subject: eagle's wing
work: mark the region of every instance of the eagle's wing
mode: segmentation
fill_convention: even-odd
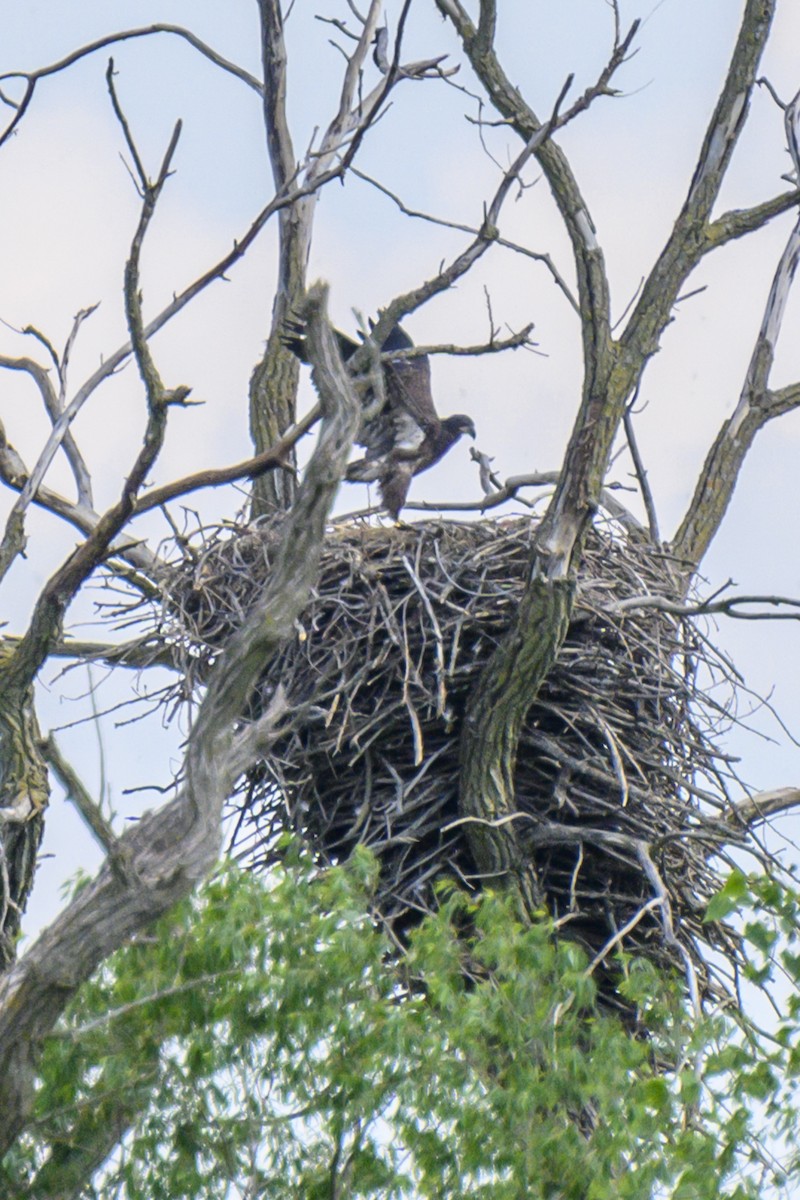
[[[383,369],[386,402],[382,410],[364,422],[357,441],[366,448],[368,460],[383,459],[391,453],[403,455],[417,451],[426,437],[439,428],[440,424],[433,405],[430,383],[430,367],[427,356],[418,359],[385,362]],[[413,342],[398,324],[389,334],[382,346],[384,352],[413,348]]]
[[[291,317],[284,322],[281,334],[281,342],[304,363],[308,364],[305,336],[305,324],[297,318]],[[355,352],[360,345],[338,330],[334,330],[342,358],[346,362]]]
[[[370,473],[373,460],[382,458],[392,450],[394,442],[394,426],[388,404],[386,409],[364,423],[356,439],[357,444],[364,446],[368,452],[363,463],[356,464],[357,469],[363,466]],[[304,363],[309,364],[305,336],[305,325],[300,319],[290,318],[285,321],[281,337],[284,344],[291,351]],[[346,363],[361,345],[337,329],[334,331],[342,358]],[[355,473],[352,478],[361,478],[361,474]]]
[[[371,461],[384,459],[395,449],[397,438],[397,432],[393,413],[388,402],[383,408],[363,422],[356,439],[357,444],[363,446],[366,451],[366,460]]]
[[[387,394],[387,402],[383,409],[363,423],[356,441],[366,449],[365,458],[349,464],[346,477],[352,481],[368,481],[381,480],[381,492],[397,498],[401,507],[415,471],[420,448],[430,439],[409,412],[402,408],[393,406]],[[391,502],[387,501],[386,506],[391,511]]]
[[[413,461],[421,446],[439,432],[441,424],[435,410],[431,393],[430,366],[427,355],[419,358],[385,363],[383,368],[386,396],[386,403],[382,409],[364,421],[356,440],[366,451],[365,458],[349,465],[347,475],[349,479],[366,480],[383,477],[390,457],[405,462],[399,471],[396,485],[386,479],[381,490],[387,488],[391,497],[397,496],[402,506],[413,472]],[[301,321],[291,318],[285,322],[282,340],[302,361],[307,362],[304,325]],[[413,341],[398,324],[392,329],[381,349],[386,352],[413,348]],[[361,345],[336,329],[336,336],[343,359],[348,361]],[[410,464],[406,481],[406,460]]]
[[[386,404],[394,413],[406,413],[426,436],[438,430],[440,424],[439,417],[433,403],[433,395],[431,389],[431,360],[424,354],[418,359],[400,359],[394,362],[387,362],[383,372],[386,383]],[[384,343],[383,350],[402,350],[413,349],[414,343],[405,331],[396,325]]]

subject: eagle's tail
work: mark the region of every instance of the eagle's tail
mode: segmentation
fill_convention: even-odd
[[[374,482],[381,477],[381,465],[380,460],[367,458],[363,458],[348,465],[345,475],[345,479],[350,482]]]

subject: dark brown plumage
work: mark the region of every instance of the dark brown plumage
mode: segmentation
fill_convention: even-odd
[[[386,400],[380,411],[367,415],[356,441],[366,449],[366,455],[348,466],[345,478],[352,482],[378,482],[383,506],[396,521],[407,497],[412,478],[437,463],[466,432],[474,438],[477,432],[469,415],[457,414],[441,419],[437,414],[432,397],[430,364],[427,354],[414,358],[385,362],[382,366]],[[381,347],[382,351],[389,352],[413,348],[413,342],[398,324],[390,333]],[[306,362],[304,341],[300,333],[293,331],[284,341],[302,360]],[[343,358],[347,361],[360,346],[338,330],[337,337]]]

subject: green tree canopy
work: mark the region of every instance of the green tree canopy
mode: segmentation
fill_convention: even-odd
[[[695,1200],[760,1197],[797,1184],[796,1095],[800,1002],[794,995],[772,1039],[723,1011],[696,1022],[687,1012],[682,979],[659,976],[648,962],[619,957],[620,993],[636,1010],[638,1021],[598,1007],[595,982],[583,951],[558,936],[547,916],[524,927],[516,918],[512,894],[485,892],[476,902],[454,888],[443,889],[439,912],[423,920],[402,957],[369,911],[376,863],[362,852],[346,867],[320,871],[298,854],[268,882],[230,866],[115,956],[79,994],[46,1044],[31,1129],[4,1164],[4,1195],[24,1197],[76,1196],[135,1200],[217,1200],[221,1197],[363,1197],[605,1200],[665,1196]],[[771,977],[776,940],[784,942],[780,965],[796,985],[800,964],[796,946],[797,898],[766,881],[735,876],[715,901],[719,916],[733,898],[746,908],[746,936],[759,984]]]

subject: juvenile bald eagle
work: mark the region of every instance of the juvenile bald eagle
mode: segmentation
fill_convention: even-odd
[[[474,439],[476,432],[472,419],[462,413],[440,419],[432,399],[430,363],[427,354],[415,358],[385,362],[382,366],[386,402],[380,411],[369,414],[363,423],[356,442],[367,450],[365,456],[349,465],[345,477],[350,482],[378,482],[383,507],[395,521],[406,501],[412,478],[437,463],[466,432]],[[383,353],[413,348],[413,341],[397,324],[380,347]],[[307,361],[302,331],[293,329],[285,339],[286,343],[303,361]],[[359,348],[359,344],[336,330],[341,355],[346,362]]]

